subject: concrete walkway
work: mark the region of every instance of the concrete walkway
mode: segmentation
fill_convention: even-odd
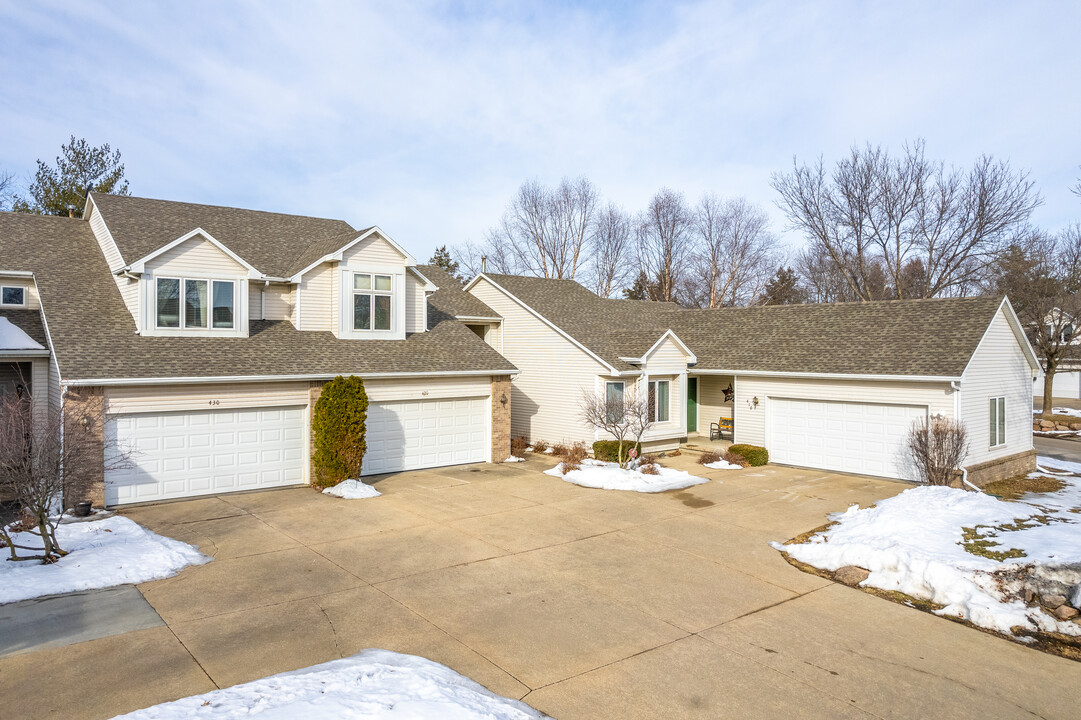
[[[714,482],[681,491],[651,495],[584,489],[541,474],[553,461],[536,457],[517,465],[471,466],[390,476],[377,483],[384,497],[359,501],[339,501],[302,489],[222,496],[134,509],[125,514],[161,533],[197,544],[216,561],[138,588],[166,625],[0,659],[0,694],[9,717],[99,718],[379,647],[421,655],[446,664],[498,693],[522,699],[556,718],[807,718],[890,717],[1074,718],[1081,703],[1081,665],[796,571],[767,545],[823,524],[828,513],[896,494],[906,486],[873,479],[775,467],[737,471],[704,471]],[[668,463],[700,472],[689,453]]]

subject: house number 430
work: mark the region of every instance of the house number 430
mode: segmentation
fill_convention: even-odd
[[[218,406],[221,404],[221,400],[214,399],[209,401],[209,405],[214,406]]]

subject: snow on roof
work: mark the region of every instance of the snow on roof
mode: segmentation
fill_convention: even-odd
[[[0,316],[0,351],[9,350],[45,350],[44,346],[35,341],[21,329],[12,323],[5,317]]]

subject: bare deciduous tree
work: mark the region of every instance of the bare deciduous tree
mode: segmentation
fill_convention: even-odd
[[[591,236],[591,289],[600,297],[607,298],[621,289],[632,273],[633,230],[631,219],[624,210],[614,203],[610,203],[596,214]]]
[[[84,497],[88,495],[88,486],[94,476],[101,477],[106,471],[130,467],[132,453],[119,449],[105,458],[102,446],[95,438],[89,425],[66,421],[59,407],[34,411],[32,395],[24,391],[4,391],[0,388],[0,494],[15,500],[23,514],[24,535],[29,534],[40,547],[17,543],[15,533],[0,527],[0,541],[9,548],[11,560],[35,560],[54,562],[66,553],[57,540],[56,529],[61,517],[60,511],[64,497]],[[32,555],[19,554],[28,550]]]
[[[921,481],[927,484],[945,486],[951,483],[954,472],[959,469],[968,451],[968,433],[963,423],[943,417],[934,417],[915,421],[910,430],[908,440],[908,449]]]
[[[12,172],[0,170],[0,211],[9,211],[15,198],[14,190],[15,184],[15,176]]]
[[[1008,163],[983,156],[966,172],[925,159],[923,140],[904,146],[900,157],[892,157],[882,147],[856,147],[828,173],[821,158],[813,165],[799,165],[794,159],[791,173],[774,173],[770,184],[782,195],[779,203],[792,228],[805,233],[817,260],[828,260],[847,287],[847,292],[860,301],[875,299],[874,273],[884,274],[886,290],[891,297],[931,297],[947,294],[961,294],[972,286],[1016,228],[1024,223],[1041,201],[1026,173],[1013,171]]]
[[[676,300],[678,284],[685,267],[689,249],[687,236],[692,226],[692,215],[683,194],[663,187],[654,195],[645,211],[639,216],[637,231],[637,252],[640,269],[650,278],[655,279],[656,285],[649,299],[671,303]]]
[[[606,392],[585,392],[581,404],[581,417],[590,426],[610,434],[619,444],[617,455],[618,464],[622,468],[626,467],[629,458],[625,457],[623,446],[625,441],[633,440],[633,444],[637,446],[646,430],[653,424],[653,412],[647,397],[627,388],[623,393],[610,395]]]
[[[695,239],[683,285],[685,298],[689,304],[710,308],[751,304],[761,294],[777,263],[777,239],[769,230],[769,218],[763,210],[742,198],[723,200],[712,194],[706,194],[693,211],[693,234]]]

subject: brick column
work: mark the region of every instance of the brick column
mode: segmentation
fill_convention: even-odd
[[[504,375],[491,377],[491,409],[492,415],[491,424],[492,462],[500,463],[511,455],[511,383],[510,376]],[[506,403],[502,402],[505,397]]]
[[[314,413],[315,405],[321,395],[322,389],[327,381],[310,381],[309,386],[309,482],[315,479],[316,475],[315,469],[311,461],[315,451],[314,438],[314,433],[312,427],[311,419]]]
[[[86,454],[70,467],[65,467],[64,507],[71,507],[77,502],[89,500],[96,507],[103,507],[105,502],[104,470],[105,452],[105,413],[104,388],[99,386],[89,387],[69,387],[65,396],[63,408],[65,442],[77,441],[81,443],[88,438],[90,442],[85,446]]]

